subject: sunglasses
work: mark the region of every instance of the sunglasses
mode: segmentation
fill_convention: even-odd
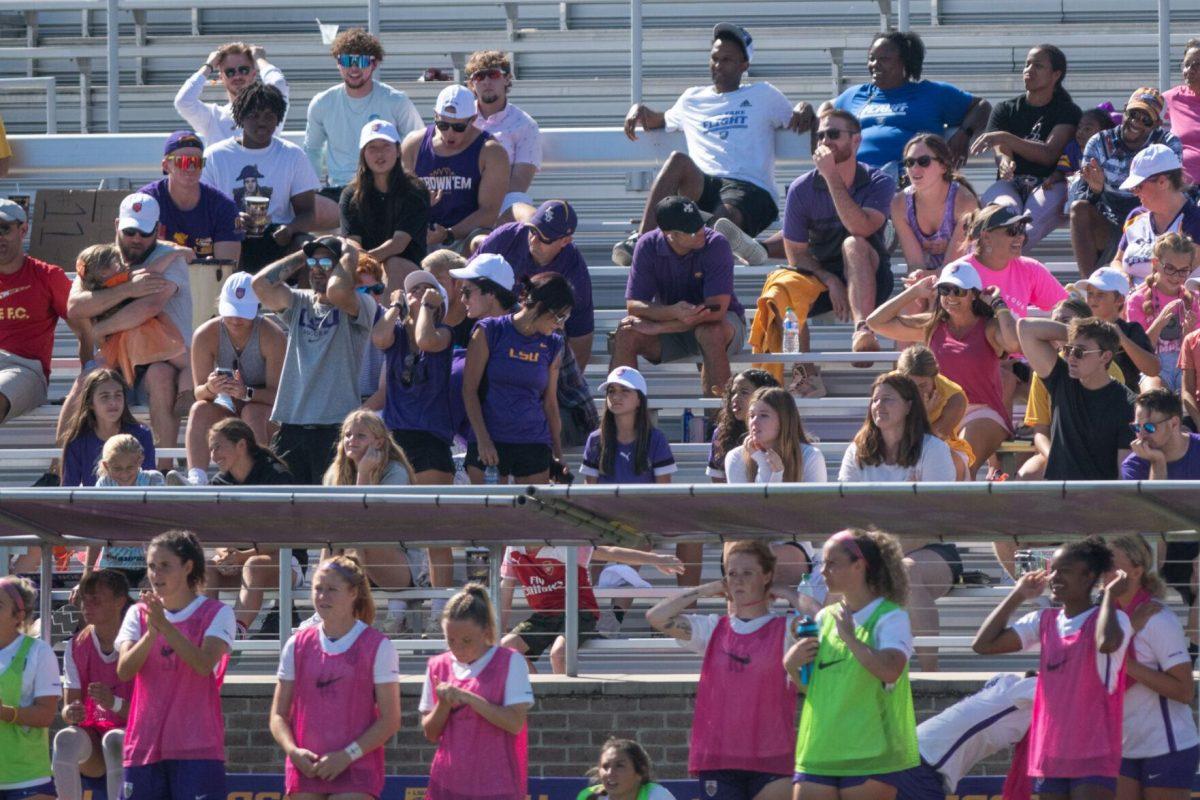
[[[358,54],[345,54],[337,56],[337,63],[344,68],[354,68],[365,69],[370,66],[374,61],[374,57],[370,55]]]
[[[835,141],[839,140],[845,131],[838,129],[825,129],[823,130],[818,130],[816,134],[816,140],[821,141],[827,140],[830,141]]]
[[[1081,346],[1075,345],[1067,345],[1060,348],[1060,352],[1065,359],[1081,359],[1089,354],[1105,352],[1100,349],[1086,349]]]
[[[968,295],[970,290],[947,284],[939,284],[936,288],[939,296],[946,296],[963,297]]]
[[[508,75],[507,72],[499,68],[490,68],[488,69],[482,69],[475,72],[469,77],[471,81],[476,82],[488,79],[499,79]]]
[[[149,232],[144,232],[135,227],[121,229],[121,235],[131,238],[153,238],[156,234],[156,229]]]
[[[226,78],[232,78],[238,75],[245,76],[251,74],[252,70],[251,66],[241,65],[243,66],[223,68],[223,73]]]
[[[436,120],[435,124],[438,130],[445,131],[452,129],[456,132],[460,133],[464,132],[470,127],[471,123],[469,122],[460,122],[452,123],[441,120]]]
[[[363,294],[380,295],[384,294],[386,288],[383,283],[374,283],[376,284],[366,285],[356,287],[356,291]]]
[[[905,168],[910,169],[914,166],[925,168],[929,167],[932,162],[936,159],[929,155],[920,155],[922,156],[904,158],[902,162]]]
[[[992,230],[998,230],[1003,232],[1011,238],[1021,237],[1026,235],[1026,223],[1018,223],[994,229]]]
[[[333,265],[333,260],[327,257],[315,258],[310,257],[306,259],[306,265],[310,268],[316,268],[327,271],[331,269]]]
[[[199,170],[203,168],[206,162],[204,156],[170,156],[169,160],[171,164],[184,171],[190,171]]]
[[[425,370],[418,368],[418,351],[411,351],[405,355],[402,363],[402,367],[400,375],[400,383],[403,387],[408,388],[415,384],[423,383],[426,379]]]
[[[1132,121],[1136,122],[1144,127],[1149,127],[1153,125],[1153,120],[1145,111],[1135,110],[1126,113],[1126,117]]]
[[[567,310],[559,312],[553,314],[555,320],[558,325],[562,325],[568,320],[571,315],[571,309],[567,309]]]
[[[1159,427],[1165,420],[1157,423],[1149,422],[1140,425],[1136,422],[1130,424],[1130,428],[1135,435],[1140,433],[1155,434]]]

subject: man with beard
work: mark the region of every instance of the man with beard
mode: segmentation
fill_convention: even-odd
[[[339,201],[343,189],[354,177],[359,161],[359,138],[364,125],[373,120],[383,120],[394,124],[401,135],[423,128],[423,121],[414,105],[405,93],[372,78],[384,58],[384,51],[378,38],[359,28],[342,31],[334,40],[331,50],[342,79],[341,83],[315,95],[308,108],[304,148],[317,175],[327,175],[322,194],[335,202]]]
[[[286,101],[289,91],[287,83],[282,72],[267,60],[264,48],[239,42],[231,42],[210,53],[203,66],[185,82],[176,95],[174,105],[177,112],[198,134],[208,146],[235,135],[237,127],[232,117],[231,106],[237,95],[248,86],[259,81],[277,88]],[[206,83],[215,77],[223,86],[227,99],[226,104],[205,103],[200,99]]]
[[[528,189],[541,165],[542,149],[539,127],[534,119],[507,99],[512,86],[511,63],[502,51],[476,51],[468,59],[465,70],[469,87],[476,97],[477,115],[474,122],[475,127],[487,132],[503,146],[508,154],[511,167],[508,187],[501,206],[499,222],[504,223],[516,221],[527,222],[536,212]]]

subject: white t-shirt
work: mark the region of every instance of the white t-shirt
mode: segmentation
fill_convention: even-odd
[[[744,85],[731,93],[719,93],[711,86],[693,87],[686,90],[664,116],[667,131],[682,130],[686,138],[688,154],[704,174],[749,182],[776,196],[774,165],[775,158],[774,131],[787,126],[793,110],[786,97],[769,82]]]
[[[1133,631],[1129,618],[1123,611],[1117,610],[1116,614],[1118,622],[1124,635],[1121,645],[1114,653],[1106,654],[1097,653],[1096,665],[1099,678],[1110,693],[1116,690],[1120,666],[1133,636]],[[1019,635],[1023,651],[1028,651],[1040,648],[1040,617],[1043,610],[1039,609],[1026,614],[1009,626]],[[1068,618],[1060,608],[1056,621],[1059,635],[1065,637],[1079,632],[1091,615],[1098,612],[1098,606],[1094,606],[1086,611],[1072,618]]]
[[[244,197],[249,196],[269,196],[268,213],[272,224],[286,224],[292,222],[296,216],[290,199],[305,192],[319,190],[320,184],[303,148],[275,136],[268,147],[253,150],[243,147],[239,138],[230,138],[209,146],[204,153],[206,160],[201,179],[234,198],[239,211],[246,211]]]
[[[946,794],[953,794],[961,778],[979,762],[1020,740],[1029,728],[1037,678],[1024,678],[1015,674],[1007,673],[992,677],[981,691],[962,700],[922,723],[916,729],[922,759],[942,775]]]
[[[316,173],[327,172],[330,186],[344,186],[352,180],[356,172],[360,154],[359,141],[362,129],[369,122],[377,119],[393,123],[402,137],[411,132],[425,127],[418,111],[406,93],[379,81],[374,81],[370,94],[360,98],[350,97],[343,82],[316,94],[308,105],[304,144],[304,149]]]
[[[531,116],[510,102],[500,111],[486,118],[479,114],[474,121],[474,127],[489,133],[504,147],[509,156],[510,164],[515,165],[521,163],[531,164],[536,168],[540,169],[542,162],[542,145],[539,126]]]
[[[514,654],[510,658],[506,679],[503,706],[510,706],[527,703],[532,705],[534,701],[533,693],[526,659]],[[490,662],[497,652],[497,646],[492,646],[483,656],[471,663],[465,664],[452,657],[452,670],[456,679],[461,680],[477,677]],[[427,669],[419,705],[420,713],[428,713],[436,707],[436,695]]]
[[[1191,707],[1175,700],[1166,699],[1138,681],[1126,689],[1124,704],[1123,739],[1123,758],[1147,758],[1172,752],[1172,739],[1175,750],[1188,749],[1200,742]],[[1190,662],[1184,630],[1174,612],[1164,607],[1133,637],[1134,657],[1140,664],[1162,671]]]
[[[391,639],[383,638],[375,652],[373,671],[375,684],[398,683],[400,679],[397,653]],[[329,655],[338,655],[348,651],[368,626],[361,620],[357,620],[348,633],[337,640],[329,640],[322,627],[319,631],[319,641],[322,651]],[[295,681],[295,634],[286,642],[281,654],[277,674],[279,680]]]
[[[874,641],[869,645],[876,650],[890,649],[900,651],[908,658],[913,654],[913,636],[908,612],[901,607],[883,614],[877,621],[874,630]],[[855,625],[860,626],[866,623],[884,598],[877,598],[852,615]],[[825,616],[833,607],[825,607],[817,615],[818,626],[822,622]]]
[[[82,684],[77,665],[74,663],[72,639],[68,641],[64,650],[63,667],[63,689],[86,689]],[[117,661],[119,652],[115,644],[111,653],[104,653],[94,628],[90,633],[90,643],[95,649],[102,662],[111,664]]]
[[[232,648],[236,635],[236,621],[232,607],[222,603],[205,632],[203,638],[219,638]],[[141,622],[138,605],[133,605],[127,611],[114,644],[118,650],[125,641],[134,644],[140,640],[144,632]],[[186,620],[194,613],[207,598],[201,594],[178,612],[166,611],[166,620],[177,624]],[[219,668],[219,664],[214,667],[214,675]]]
[[[809,444],[801,444],[802,468],[800,483],[824,483],[829,480],[824,456],[818,448]],[[726,454],[724,463],[726,483],[739,484],[749,483],[744,460],[744,445],[740,445]],[[774,472],[769,469],[766,452],[756,451],[751,456],[758,467],[754,482],[758,484],[783,482],[783,471]]]
[[[956,477],[955,465],[948,445],[938,437],[926,434],[923,441],[921,454],[917,463],[911,467],[905,467],[894,464],[860,465],[857,459],[857,447],[852,441],[845,450],[837,479],[842,482],[887,482],[954,481]]]
[[[705,654],[709,642],[722,616],[717,614],[688,614],[683,616],[691,623],[692,633],[691,639],[687,641],[677,640],[680,646],[701,655]],[[735,634],[746,635],[755,633],[779,614],[770,613],[747,620],[729,614],[730,628]],[[790,624],[785,626],[785,635],[783,639],[783,654],[795,643]]]

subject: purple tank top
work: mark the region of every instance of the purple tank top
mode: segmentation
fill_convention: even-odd
[[[947,250],[956,225],[954,213],[957,192],[960,184],[956,181],[950,182],[944,213],[939,228],[932,234],[926,235],[921,229],[917,221],[914,190],[911,186],[905,189],[906,218],[921,248],[928,256],[927,269],[939,269],[943,266]]]
[[[486,141],[492,138],[490,134],[482,131],[465,150],[453,156],[441,156],[436,154],[433,148],[434,127],[431,123],[427,128],[419,149],[415,165],[415,174],[425,182],[431,196],[429,223],[450,227],[461,221],[478,209],[478,193],[482,175],[479,165],[480,152]]]

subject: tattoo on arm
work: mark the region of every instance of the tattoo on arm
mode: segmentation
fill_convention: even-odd
[[[274,285],[278,285],[284,282],[295,273],[304,262],[300,258],[290,257],[279,262],[268,269],[266,276],[268,282]]]
[[[676,615],[668,620],[665,629],[668,634],[675,636],[685,636],[690,638],[692,631],[692,626],[689,620],[685,617],[681,615]]]

